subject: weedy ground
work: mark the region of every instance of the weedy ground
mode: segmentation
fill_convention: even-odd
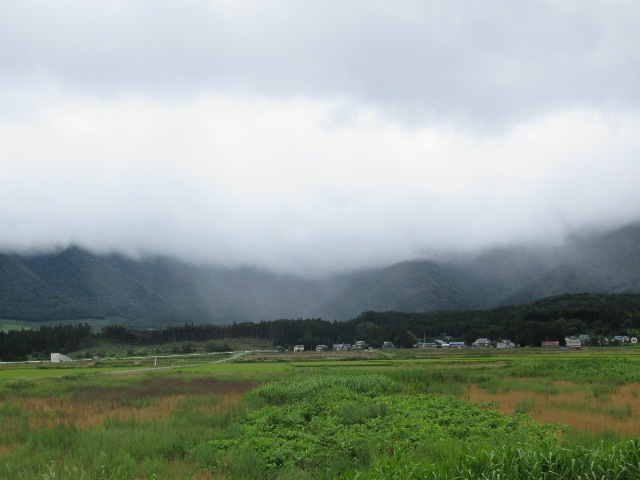
[[[625,351],[599,350],[566,353],[514,352],[347,352],[329,355],[255,354],[231,363],[212,363],[211,358],[173,360],[175,370],[148,370],[151,361],[123,365],[110,361],[59,365],[0,366],[0,479],[126,479],[343,478],[356,479],[391,478],[640,478],[640,445],[636,439],[640,428],[640,356],[631,349]]]

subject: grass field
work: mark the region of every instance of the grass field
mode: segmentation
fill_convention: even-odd
[[[359,352],[252,353],[223,363],[228,356],[207,355],[77,362],[0,365],[0,479],[137,479],[336,478],[355,479],[396,478],[640,478],[640,351],[633,349],[596,349],[574,352],[527,349],[508,352],[491,350],[431,351],[410,350]]]

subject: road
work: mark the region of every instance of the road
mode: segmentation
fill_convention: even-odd
[[[112,371],[107,373],[114,374],[128,374],[142,372],[147,371],[170,370],[170,369],[187,368],[205,365],[221,363],[228,362],[240,358],[246,354],[251,352],[245,351],[237,352],[230,356],[225,358],[213,361],[193,364],[173,366],[150,367],[135,369]]]

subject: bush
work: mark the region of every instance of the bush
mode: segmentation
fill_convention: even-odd
[[[314,472],[316,478],[337,478],[351,468],[368,469],[378,457],[392,457],[409,452],[423,451],[436,440],[444,445],[459,444],[461,452],[476,452],[479,445],[495,448],[501,444],[523,441],[537,442],[550,438],[555,434],[555,427],[537,425],[525,415],[506,416],[494,410],[450,397],[397,394],[400,385],[381,374],[325,374],[265,384],[253,391],[250,396],[267,402],[264,407],[245,413],[237,422],[234,436],[208,442],[198,447],[199,456],[217,459],[225,458],[224,471],[233,475],[241,473],[247,478],[271,478],[292,471]],[[240,453],[251,458],[251,472],[231,471]]]
[[[211,341],[206,344],[205,349],[208,352],[227,352],[232,351],[232,347],[226,342],[215,341]]]

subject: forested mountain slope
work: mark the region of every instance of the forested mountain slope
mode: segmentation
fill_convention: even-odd
[[[320,279],[308,279],[251,268],[226,269],[209,266],[196,266],[167,258],[130,259],[120,255],[96,255],[74,246],[57,252],[35,255],[0,254],[0,318],[35,321],[110,318],[140,326],[209,322],[222,323],[290,318],[318,317],[343,320],[351,318],[364,311],[394,311],[417,312],[479,309],[502,305],[529,303],[540,298],[569,293],[640,293],[640,226],[634,223],[614,232],[573,239],[561,247],[517,247],[497,249],[472,257],[435,261],[417,260],[403,262],[383,268],[351,273]]]
[[[350,282],[336,295],[323,305],[320,310],[324,316],[331,318],[350,318],[366,310],[383,311],[399,311],[416,312],[446,310],[461,310],[486,307],[490,299],[499,294],[500,289],[496,286],[473,277],[460,268],[454,266],[442,265],[428,261],[407,261],[379,270],[354,275]]]

